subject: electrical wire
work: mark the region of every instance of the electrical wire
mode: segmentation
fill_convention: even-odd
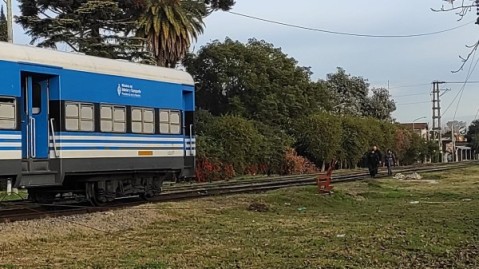
[[[421,101],[423,102],[419,102],[403,103],[397,103],[394,105],[400,105],[398,106],[407,105],[411,105],[420,104],[429,103],[432,101]]]
[[[453,119],[454,121],[459,107],[460,101],[462,98],[462,94],[464,91],[466,84],[470,83],[468,81],[470,77],[474,71],[476,67],[479,62],[479,57],[475,64],[473,68],[472,66],[473,62],[472,60],[471,63],[469,67],[468,73],[466,77],[465,81],[462,82],[463,85],[462,86],[458,93],[455,96],[451,102],[447,107],[442,114],[443,115],[445,115],[455,102],[455,101],[459,96],[460,98],[456,106],[456,108]],[[459,83],[457,82],[444,82],[447,83]],[[475,58],[475,53],[477,52],[474,52],[473,59]]]
[[[431,84],[432,83],[421,83],[423,84],[418,84],[406,85],[391,87],[389,88],[390,90],[393,89],[406,88],[410,88],[423,86],[427,86]]]
[[[409,38],[427,36],[439,34],[455,30],[466,26],[475,23],[475,20],[458,26],[443,30],[431,32],[414,34],[400,35],[380,35],[366,34],[347,32],[342,32],[329,30],[325,29],[315,28],[298,25],[267,19],[262,18],[240,13],[231,11],[226,11],[230,14],[247,18],[278,25],[305,30],[325,33],[327,34],[331,34],[349,36],[359,37],[374,38]]]
[[[479,63],[479,57],[476,61],[471,71],[472,61],[474,60],[477,50],[475,50],[474,53],[471,63],[470,67],[469,68],[468,77],[467,75],[466,81],[468,80],[476,68],[478,63]],[[465,89],[466,83],[464,83],[462,87],[460,96],[458,101],[456,107],[454,114],[453,120],[457,119],[456,118],[457,112],[459,108],[460,103],[462,99],[463,93]]]
[[[396,95],[392,95],[392,97],[397,98],[405,97],[410,96],[426,95],[428,95],[431,93],[425,92],[423,93],[416,93],[412,94]]]

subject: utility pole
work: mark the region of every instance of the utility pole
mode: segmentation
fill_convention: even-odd
[[[9,43],[13,43],[13,19],[12,4],[12,0],[6,0],[7,10],[7,40]],[[7,179],[7,194],[9,195],[12,193],[12,181],[9,177],[9,179]],[[14,192],[17,193],[19,192],[15,189],[13,189]]]
[[[440,159],[441,158],[440,162],[442,162],[442,152],[441,131],[441,122],[440,101],[440,90],[439,86],[440,84],[444,84],[445,82],[438,81],[434,81],[432,82],[433,86],[432,95],[433,96],[432,101],[432,109],[433,115],[432,113],[433,126],[432,130],[433,130],[434,139],[437,139],[437,142],[439,146]]]
[[[13,43],[13,23],[12,4],[12,0],[6,0],[7,8],[7,28],[8,42]]]

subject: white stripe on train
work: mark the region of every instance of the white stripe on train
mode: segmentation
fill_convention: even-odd
[[[66,158],[64,159],[73,158],[113,158],[136,157],[140,158],[163,157],[184,157],[184,150],[151,150],[151,155],[140,155],[140,152],[144,152],[144,150],[131,150],[58,150],[57,152],[60,158]],[[50,158],[56,158],[54,150],[50,150]]]
[[[0,150],[0,160],[18,160],[22,159],[22,151],[20,150]]]
[[[20,140],[21,139],[21,135],[11,134],[0,134],[0,139],[16,139]]]
[[[143,144],[121,143],[103,143],[99,142],[95,143],[71,143],[57,142],[55,145],[57,148],[68,147],[82,147],[86,148],[91,147],[101,147],[106,149],[109,148],[113,147],[132,148],[176,148],[183,149],[184,145],[182,144]],[[53,143],[50,143],[50,147],[54,147]]]

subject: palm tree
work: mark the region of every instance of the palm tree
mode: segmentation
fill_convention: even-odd
[[[172,67],[186,55],[192,41],[197,39],[198,35],[202,33],[204,24],[203,19],[207,14],[206,6],[203,0],[148,0],[146,10],[139,20],[139,25],[137,33],[139,37],[145,38],[147,49],[154,55],[157,65],[161,66]]]

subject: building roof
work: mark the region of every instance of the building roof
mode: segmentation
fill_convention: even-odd
[[[127,77],[141,78],[142,79],[190,85],[194,85],[194,81],[191,75],[186,72],[174,69],[135,63],[120,60],[116,60],[91,56],[87,56],[82,54],[64,52],[24,45],[18,45],[4,42],[0,42],[0,60],[22,63],[28,63],[44,65],[74,70]]]
[[[428,129],[428,123],[425,123],[417,122],[415,123],[400,123],[400,125],[407,129],[413,129],[413,128],[418,130],[423,129]]]

